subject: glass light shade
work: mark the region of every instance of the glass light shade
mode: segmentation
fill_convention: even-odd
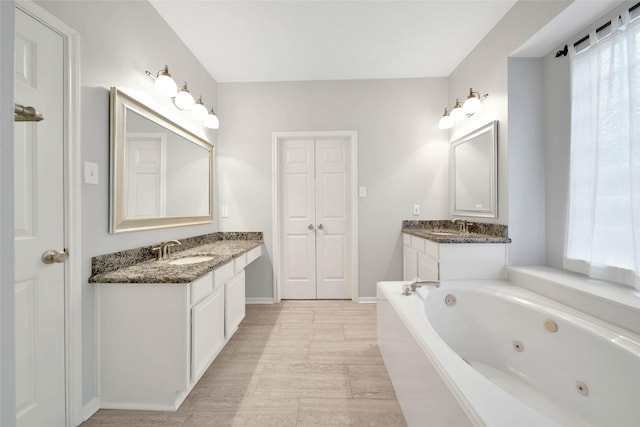
[[[448,129],[452,127],[453,127],[453,121],[449,115],[445,115],[441,117],[441,118],[438,125],[440,130],[441,129]]]
[[[191,115],[194,119],[199,120],[203,120],[208,114],[207,108],[205,106],[202,102],[201,97],[200,97],[191,110]]]
[[[451,118],[453,122],[455,122],[465,118],[465,114],[463,109],[462,106],[459,101],[458,102],[457,100],[456,105],[450,114],[450,118]]]
[[[209,113],[204,119],[203,123],[205,127],[213,129],[218,129],[219,127],[219,120],[212,109]]]
[[[171,76],[168,71],[168,67],[166,65],[165,68],[159,71],[155,80],[154,89],[159,93],[165,96],[171,97],[175,97],[177,93],[178,89],[176,83]]]
[[[464,113],[468,115],[471,115],[476,113],[480,111],[482,108],[481,102],[479,98],[475,96],[470,96],[465,102],[463,106]]]
[[[194,98],[189,92],[186,84],[181,87],[179,92],[175,96],[174,102],[177,107],[182,110],[190,110],[194,106],[195,102]]]

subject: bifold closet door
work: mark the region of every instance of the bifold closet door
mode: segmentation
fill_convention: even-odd
[[[350,196],[349,141],[345,139],[283,140],[280,149],[280,175],[279,180],[282,244],[281,265],[282,299],[343,299],[351,297],[350,280],[347,265],[349,246],[350,205],[348,201]]]

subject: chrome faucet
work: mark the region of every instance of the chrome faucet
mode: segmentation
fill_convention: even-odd
[[[425,286],[433,286],[436,288],[440,288],[440,282],[436,280],[430,280],[420,281],[417,277],[412,283],[403,285],[402,291],[403,295],[407,296],[414,292],[419,288]]]
[[[152,250],[157,252],[157,260],[163,260],[170,259],[171,252],[170,248],[174,246],[181,245],[181,242],[177,240],[171,240],[166,242],[161,242],[158,247],[153,247]]]

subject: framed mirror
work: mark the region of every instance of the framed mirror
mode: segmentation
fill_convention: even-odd
[[[214,147],[205,140],[190,132],[112,86],[110,94],[110,233],[208,223],[213,222],[214,188]]]
[[[493,218],[497,217],[497,164],[498,122],[494,121],[454,141],[451,145],[450,160],[450,180],[451,186],[450,197],[451,213],[455,216],[463,216]]]

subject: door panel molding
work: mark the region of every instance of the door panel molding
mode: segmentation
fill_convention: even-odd
[[[357,184],[358,180],[357,163],[357,131],[308,131],[306,132],[273,132],[272,137],[272,145],[273,175],[272,179],[273,219],[273,255],[273,299],[276,304],[282,300],[282,286],[284,279],[284,273],[281,268],[283,255],[282,250],[286,244],[281,235],[283,228],[282,215],[286,214],[281,206],[283,196],[280,192],[280,177],[282,170],[282,148],[284,141],[293,140],[312,140],[319,141],[340,139],[338,140],[347,140],[348,152],[346,156],[334,149],[323,150],[322,156],[339,166],[346,166],[350,171],[352,180],[348,183],[350,195],[348,202],[351,216],[348,226],[351,230],[348,242],[343,242],[344,248],[351,247],[350,253],[343,255],[350,258],[344,261],[350,271],[343,274],[352,278],[351,291],[351,300],[359,302],[358,275],[358,233]],[[289,155],[285,159],[291,163],[305,163],[310,160],[299,152],[297,156]],[[324,227],[331,227],[331,224],[323,224]],[[313,222],[314,227],[320,225]],[[332,276],[336,274],[333,270]]]
[[[63,91],[64,175],[64,244],[70,254],[65,267],[65,339],[66,426],[77,426],[94,413],[83,414],[82,379],[82,294],[81,223],[82,163],[80,139],[80,34],[55,16],[31,0],[16,0],[15,7],[39,21],[44,25],[62,36],[64,54],[63,61]]]

